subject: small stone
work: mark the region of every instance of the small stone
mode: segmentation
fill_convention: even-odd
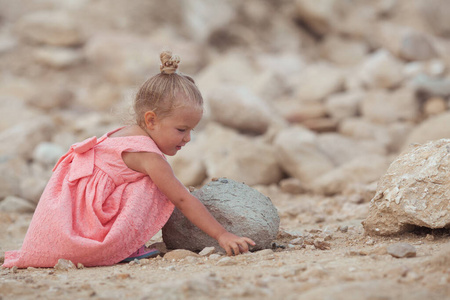
[[[164,255],[164,258],[170,261],[175,260],[180,260],[190,256],[198,257],[199,255],[191,251],[182,249],[179,249],[171,251]]]
[[[341,226],[337,229],[343,233],[349,232],[348,231],[348,226]]]
[[[221,258],[217,263],[218,266],[226,266],[235,265],[236,263],[237,262],[230,257],[223,257],[225,258]]]
[[[433,241],[435,239],[433,235],[429,234],[427,234],[425,238],[425,239],[429,241]]]
[[[57,263],[54,267],[55,271],[56,270],[68,271],[70,269],[74,269],[76,268],[72,261],[64,259],[59,259]]]
[[[324,250],[329,250],[331,248],[331,244],[323,239],[324,238],[319,238],[315,240],[314,241],[314,245],[317,249]]]
[[[83,264],[82,263],[78,263],[77,266],[78,269],[84,269],[85,268]]]
[[[292,240],[291,239],[290,244],[295,245],[303,245],[303,238],[297,238]]]
[[[33,271],[37,269],[33,267],[32,267],[28,267],[27,270],[29,271]]]
[[[387,252],[392,256],[398,258],[411,257],[415,257],[416,255],[416,251],[415,247],[409,244],[405,243],[397,243],[395,244],[389,245],[387,248]]]
[[[295,276],[306,270],[307,268],[306,264],[303,263],[303,264],[294,265],[284,266],[279,269],[278,273],[285,278],[287,278]]]
[[[274,253],[272,249],[263,249],[265,250],[258,251],[254,254],[256,254],[260,256],[266,256],[273,255]]]
[[[15,274],[16,272],[17,274],[18,268],[17,266],[16,266],[14,266],[11,268],[11,272]]]
[[[216,251],[215,247],[206,247],[198,254],[201,256],[207,257],[216,252]]]
[[[24,199],[14,196],[7,196],[7,197],[3,199],[0,203],[0,211],[4,212],[19,213],[30,213],[34,212],[36,206],[32,203]]]
[[[280,181],[280,187],[281,191],[286,193],[293,194],[300,194],[305,193],[307,189],[304,185],[299,179],[295,178],[289,178]]]
[[[198,257],[190,256],[186,257],[185,260],[189,263],[193,264],[194,263],[198,263],[199,259]]]
[[[219,254],[214,253],[216,254],[211,254],[209,257],[210,260],[213,260],[218,259],[222,256]]]
[[[128,273],[119,273],[121,274],[117,274],[115,275],[116,279],[122,279],[120,280],[131,278],[131,275]]]

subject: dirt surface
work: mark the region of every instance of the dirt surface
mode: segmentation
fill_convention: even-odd
[[[217,255],[210,257],[188,256],[184,253],[173,254],[174,259],[156,258],[106,267],[58,270],[52,268],[0,269],[0,299],[180,299],[450,299],[450,236],[448,230],[417,229],[413,232],[394,237],[372,237],[365,235],[361,223],[367,213],[369,203],[354,203],[344,197],[325,198],[305,195],[299,196],[281,193],[276,186],[257,188],[270,197],[277,208],[281,218],[280,233],[273,250],[265,250],[233,257]],[[31,217],[25,214],[17,215],[0,214],[0,245],[2,251],[17,249],[21,244]],[[400,242],[412,245],[416,250],[416,257],[396,258],[386,252],[387,246]],[[159,233],[149,243],[160,242],[162,237]]]

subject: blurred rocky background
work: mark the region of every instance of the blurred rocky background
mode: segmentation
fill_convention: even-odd
[[[355,203],[368,202],[375,194],[376,184],[394,158],[411,144],[450,137],[449,97],[450,93],[450,22],[448,18],[450,2],[446,0],[258,0],[237,1],[168,0],[162,1],[126,0],[0,0],[0,211],[32,212],[57,160],[74,143],[94,135],[98,136],[132,121],[131,103],[139,85],[147,78],[159,72],[159,52],[168,49],[181,56],[180,71],[193,76],[205,98],[205,115],[189,146],[170,160],[181,181],[188,186],[199,186],[212,177],[228,177],[252,186],[274,187],[284,193],[317,196],[342,196]]]

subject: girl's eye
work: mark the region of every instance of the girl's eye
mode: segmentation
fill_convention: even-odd
[[[176,129],[180,132],[185,132],[187,130],[183,129]]]

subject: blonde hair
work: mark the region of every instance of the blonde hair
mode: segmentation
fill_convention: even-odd
[[[174,55],[169,51],[165,51],[160,54],[161,64],[160,69],[161,73],[149,78],[140,88],[136,95],[134,103],[134,110],[136,117],[136,121],[139,126],[145,126],[144,116],[145,112],[149,110],[153,111],[159,118],[167,117],[177,107],[188,105],[196,105],[201,109],[203,105],[203,99],[201,94],[193,79],[189,76],[177,72],[178,66],[180,62],[179,56]],[[184,102],[180,102],[180,97],[184,97]]]

